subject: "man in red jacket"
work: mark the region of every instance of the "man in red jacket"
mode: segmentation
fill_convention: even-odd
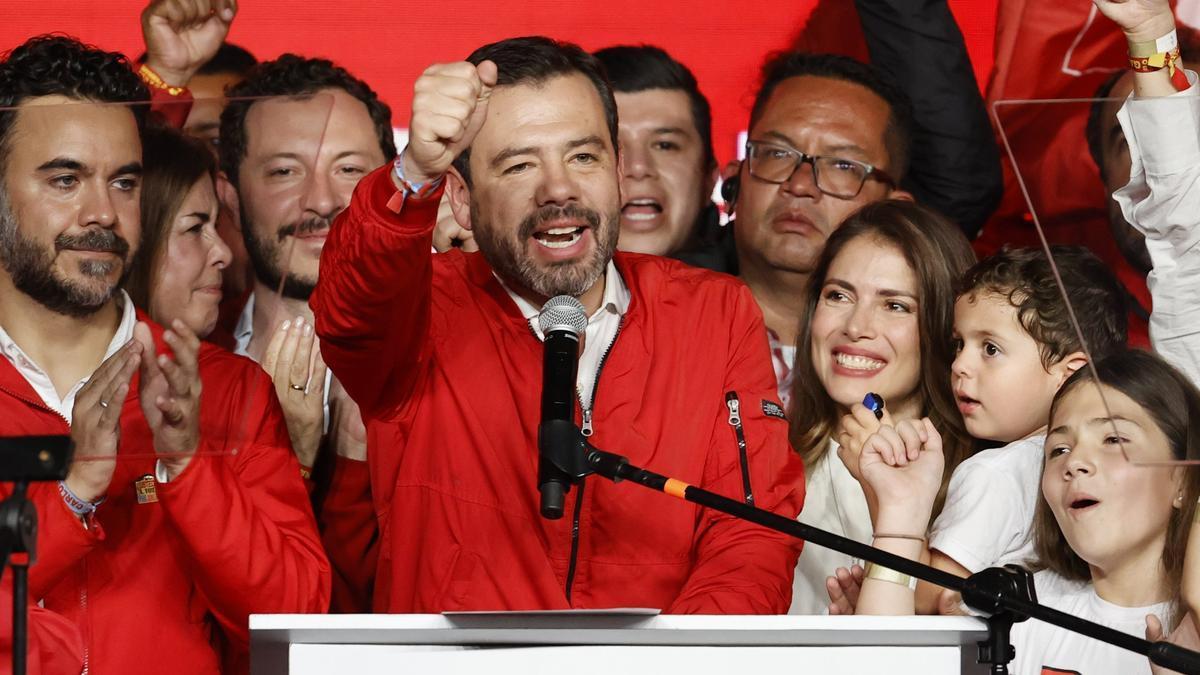
[[[783,613],[787,608],[800,542],[633,485],[615,485],[593,475],[570,491],[562,520],[540,519],[535,485],[542,350],[535,319],[546,298],[563,293],[578,297],[589,316],[579,368],[579,423],[596,446],[628,456],[633,463],[794,518],[803,503],[803,471],[788,445],[760,313],[749,291],[734,279],[656,257],[614,252],[619,226],[616,103],[595,59],[576,47],[543,38],[520,38],[485,46],[463,63],[433,65],[416,81],[409,145],[398,161],[361,180],[350,206],[336,219],[323,253],[321,274],[312,302],[326,360],[364,412],[373,495],[382,531],[375,608],[395,612],[652,606],[676,613]],[[429,255],[439,200],[446,189],[458,223],[473,230],[481,252]]]
[[[0,435],[70,434],[77,450],[67,480],[30,489],[41,520],[37,562],[30,569],[30,599],[73,622],[81,632],[85,673],[123,673],[146,670],[199,673],[244,667],[250,612],[323,612],[329,599],[329,572],[279,408],[267,378],[253,363],[201,342],[180,323],[165,331],[138,313],[119,286],[139,240],[140,108],[112,104],[145,101],[149,93],[121,56],[90,49],[69,38],[52,36],[30,39],[0,63],[0,117],[0,375]]]

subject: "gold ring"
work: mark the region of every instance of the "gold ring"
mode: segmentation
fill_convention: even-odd
[[[305,387],[302,385],[298,385],[293,383],[289,383],[289,387],[294,390],[299,391],[304,391]]]

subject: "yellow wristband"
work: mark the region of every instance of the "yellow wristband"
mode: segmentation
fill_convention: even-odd
[[[138,73],[145,83],[153,88],[166,91],[170,96],[178,96],[187,88],[167,85],[157,73],[146,64],[142,64]]]
[[[871,563],[867,563],[865,570],[865,578],[874,579],[905,586],[910,590],[916,591],[918,579],[909,575],[900,573],[894,570]]]

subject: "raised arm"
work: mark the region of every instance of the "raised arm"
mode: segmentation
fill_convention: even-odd
[[[415,83],[409,145],[397,161],[408,184],[403,183],[392,165],[382,167],[359,183],[350,206],[336,218],[322,254],[320,279],[311,301],[324,359],[367,418],[383,416],[402,401],[427,359],[431,300],[432,267],[431,246],[446,172],[457,155],[468,146],[482,124],[496,72],[494,63],[486,62],[477,66],[465,62],[430,66]]]
[[[1177,76],[1167,67],[1148,73],[1135,73],[1134,93],[1117,114],[1129,148],[1131,164],[1130,182],[1113,195],[1128,222],[1143,233],[1152,264],[1147,283],[1152,295],[1153,309],[1150,320],[1150,334],[1153,348],[1196,383],[1200,383],[1200,295],[1196,291],[1200,273],[1200,116],[1200,92],[1195,75],[1176,62]],[[1115,2],[1097,0],[1097,7],[1121,26],[1130,45],[1155,43],[1174,32],[1174,18],[1166,0]]]
[[[910,170],[904,185],[920,202],[932,206],[957,222],[969,239],[975,237],[998,204],[1004,191],[999,152],[960,29],[945,0],[914,2],[910,0],[855,0],[872,63],[886,74],[912,99],[915,125]]]

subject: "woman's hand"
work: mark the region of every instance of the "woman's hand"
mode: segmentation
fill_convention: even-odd
[[[859,483],[863,483],[860,468],[860,457],[863,444],[884,425],[892,425],[893,421],[886,408],[883,408],[881,417],[877,418],[873,412],[861,404],[855,404],[850,409],[850,414],[843,415],[834,439],[839,443],[838,455],[849,472]]]
[[[944,459],[941,437],[928,418],[917,420],[904,420],[894,426],[884,425],[864,442],[859,462],[859,468],[865,485],[869,485],[878,502],[877,531],[894,532],[923,533],[927,527],[941,484],[944,468]]]

